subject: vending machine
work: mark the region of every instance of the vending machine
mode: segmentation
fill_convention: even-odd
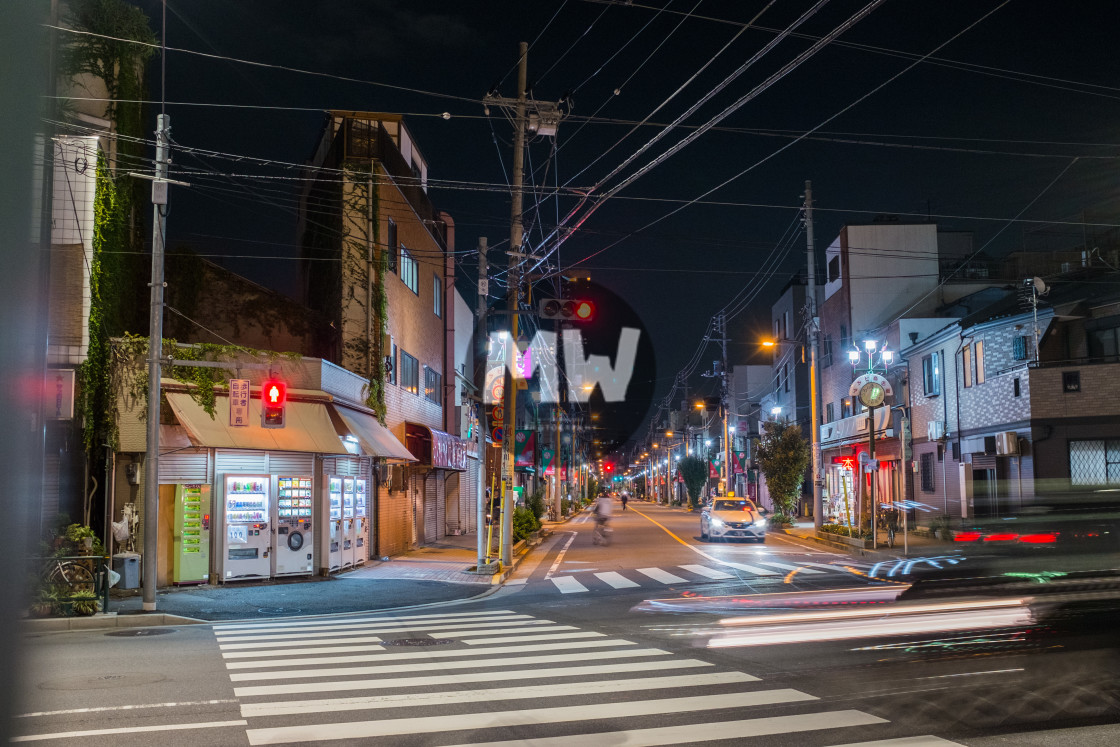
[[[342,535],[342,568],[354,566],[356,537],[355,506],[355,478],[349,477],[343,477],[343,510]]]
[[[355,482],[356,487],[355,496],[355,528],[354,565],[362,565],[368,557],[368,551],[366,545],[366,538],[368,527],[368,480],[358,478]]]
[[[178,484],[175,489],[175,512],[173,530],[173,568],[172,581],[176,584],[189,584],[206,583],[209,579],[209,554],[211,507],[210,497],[211,487],[206,484]]]
[[[225,518],[221,570],[223,581],[258,578],[269,578],[271,571],[271,560],[272,536],[269,530],[271,513],[270,502],[271,477],[267,475],[235,475],[227,474],[223,476]]]
[[[327,501],[329,508],[329,548],[328,566],[330,571],[339,570],[342,566],[342,553],[343,539],[342,535],[343,491],[342,477],[328,477],[326,481],[327,485]]]
[[[313,572],[312,495],[312,478],[308,476],[277,476],[274,559],[275,563],[274,576],[305,575]]]

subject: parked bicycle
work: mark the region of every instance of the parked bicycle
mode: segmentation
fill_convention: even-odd
[[[887,537],[886,541],[887,547],[894,548],[895,544],[896,533],[898,529],[899,519],[899,509],[893,508],[882,509],[879,514],[879,526],[885,528]]]
[[[44,578],[48,584],[67,586],[71,592],[91,592],[95,590],[95,578],[91,569],[80,561],[54,558],[47,565],[44,571]]]

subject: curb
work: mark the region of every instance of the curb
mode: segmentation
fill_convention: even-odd
[[[103,629],[156,627],[176,625],[207,625],[213,622],[199,619],[163,613],[119,615],[112,612],[85,617],[53,618],[28,618],[21,621],[25,633],[56,632]]]

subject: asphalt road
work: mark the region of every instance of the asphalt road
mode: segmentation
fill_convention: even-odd
[[[953,656],[931,663],[897,645],[898,637],[712,648],[731,618],[784,614],[809,599],[849,599],[825,609],[867,609],[890,602],[868,600],[866,594],[892,596],[898,585],[869,582],[852,559],[774,536],[763,546],[700,542],[697,516],[640,503],[616,517],[613,541],[608,548],[591,544],[591,522],[574,522],[548,540],[502,589],[484,599],[409,610],[175,627],[124,637],[101,631],[44,634],[27,639],[30,660],[17,727],[24,736],[51,743],[207,745],[279,744],[510,745],[712,744],[821,745],[888,744],[897,745],[1109,745],[1120,742],[1115,717],[1055,720],[978,729],[912,712],[927,679],[953,683],[945,692],[975,693],[956,684],[963,674],[1014,669],[989,646],[982,656]]]

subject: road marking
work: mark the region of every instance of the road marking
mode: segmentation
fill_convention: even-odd
[[[518,615],[496,618],[489,620],[451,620],[444,622],[428,622],[410,625],[379,626],[368,623],[346,623],[334,626],[297,627],[278,630],[258,631],[238,631],[221,634],[216,633],[219,642],[280,639],[284,637],[293,637],[300,638],[327,635],[333,632],[353,631],[363,633],[396,633],[404,631],[435,630],[449,627],[472,628],[499,627],[517,625],[533,624],[531,615]]]
[[[807,574],[822,574],[825,572],[816,570],[799,565],[793,565],[770,561],[755,560],[760,565],[779,568],[788,571],[795,571]]]
[[[479,645],[527,641],[569,640],[571,639],[601,637],[606,634],[588,631],[582,631],[580,632],[564,634],[517,636],[489,638],[477,640],[465,640],[463,642],[469,645]]]
[[[734,574],[730,574],[700,565],[681,565],[680,567],[693,573],[713,579],[722,579],[735,578]]]
[[[965,747],[962,744],[931,735],[916,736],[888,739],[839,745],[835,747],[954,747]]]
[[[491,630],[462,630],[440,631],[438,636],[449,638],[465,638],[475,636],[484,636],[496,634],[508,635],[519,634],[530,634],[561,631],[575,631],[577,627],[562,625],[551,624],[532,628],[526,627]]]
[[[595,573],[596,576],[615,589],[640,587],[640,584],[632,581],[623,576],[619,573],[615,572],[603,572],[599,573]]]
[[[746,736],[753,737],[793,733],[886,723],[884,719],[853,710],[719,722],[631,730],[620,732],[604,732],[540,738],[526,741],[522,740],[501,741],[451,746],[458,747],[598,747],[605,744],[624,744],[628,747],[658,747],[662,745],[690,744],[705,741],[728,740],[741,740]]]
[[[251,745],[277,744],[345,739],[360,739],[490,728],[500,723],[504,728],[545,724],[566,723],[604,719],[614,720],[629,717],[706,711],[812,700],[817,698],[798,691],[786,689],[652,700],[587,704],[549,708],[536,708],[517,711],[472,713],[365,721],[250,729],[246,731]]]
[[[319,625],[331,625],[350,622],[366,622],[410,624],[414,622],[434,622],[459,619],[465,622],[464,618],[478,618],[515,615],[513,610],[498,610],[494,611],[479,611],[452,613],[394,616],[374,616],[360,617],[334,616],[326,619],[318,618],[303,618],[296,620],[244,623],[216,624],[212,629],[216,632],[222,631],[261,628],[280,628],[312,624]]]
[[[678,536],[662,524],[651,518],[635,508],[635,513],[641,516],[660,528],[664,531],[671,537],[683,545],[697,554],[716,564],[721,565],[728,566],[753,573],[760,576],[778,575],[776,572],[751,566],[724,560],[700,549],[690,544]]]
[[[566,552],[574,541],[577,535],[577,533],[573,531],[564,546],[558,554],[556,559],[545,576],[545,580],[550,579],[560,565]]]
[[[129,727],[122,727],[103,729],[17,736],[11,737],[11,741],[18,742],[38,741],[84,737],[94,737],[121,734],[217,728],[240,727],[249,725],[247,721],[243,719],[218,722],[205,722]]]
[[[740,570],[760,576],[774,576],[779,575],[778,572],[756,566],[729,561],[722,561],[716,560],[724,565]]]
[[[46,717],[77,714],[135,710],[151,708],[167,708],[236,703],[236,699],[215,699],[213,700],[175,702],[148,704],[137,704],[83,708],[49,711],[34,712],[14,715],[15,718],[23,718]]]
[[[292,640],[274,640],[264,642],[219,644],[220,650],[224,652],[237,650],[242,651],[251,649],[256,650],[286,648],[292,644]],[[314,640],[315,645],[371,643],[379,643],[383,639],[378,636],[368,636],[366,637],[349,637]]]
[[[295,715],[385,708],[439,706],[452,703],[492,702],[504,702],[508,700],[576,696],[607,693],[627,693],[635,691],[708,686],[757,682],[758,678],[739,672],[718,672],[701,674],[575,682],[462,691],[379,695],[314,700],[267,702],[242,705],[241,715],[246,718]]]
[[[576,593],[588,591],[587,587],[580,583],[576,578],[569,576],[563,576],[559,577],[548,578],[559,590],[562,593]]]
[[[634,570],[649,577],[654,580],[667,584],[680,583],[687,583],[687,580],[658,568],[640,568]]]
[[[326,656],[297,659],[276,659],[274,653],[252,655],[257,656],[268,655],[268,659],[257,661],[227,663],[227,669],[245,669],[370,662],[399,661],[418,659],[449,658],[475,656],[500,656],[512,653],[536,653],[551,651],[638,645],[631,641],[616,639],[511,646],[488,649],[459,649],[443,651],[415,651],[349,656]],[[223,654],[227,658],[234,656],[245,656],[245,653]],[[341,649],[318,649],[329,654]]]
[[[507,681],[563,677],[573,677],[630,672],[659,672],[670,669],[679,669],[714,666],[709,663],[693,659],[673,660],[658,659],[654,661],[642,661],[617,664],[550,668],[545,671],[538,667],[522,670],[506,670],[455,674],[360,680],[348,680],[307,683],[239,687],[233,689],[236,697],[272,696],[276,695],[353,690],[392,689],[407,687],[424,687],[481,682],[492,682],[496,679]],[[653,649],[642,649],[631,654],[637,656],[668,656],[670,652]],[[496,662],[496,666],[501,666],[505,662]]]

